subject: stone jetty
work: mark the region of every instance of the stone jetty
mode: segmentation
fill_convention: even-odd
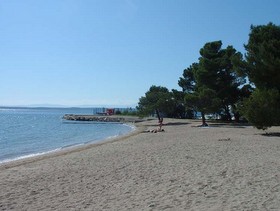
[[[143,121],[143,120],[137,117],[133,117],[115,116],[111,116],[105,115],[107,116],[101,115],[79,115],[69,114],[65,114],[63,117],[64,120],[77,121],[88,121],[105,122],[117,122],[121,123],[128,122],[136,122]]]

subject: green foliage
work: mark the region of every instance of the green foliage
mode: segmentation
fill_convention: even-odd
[[[187,113],[184,103],[184,99],[185,93],[183,91],[179,91],[174,89],[172,89],[172,98],[175,104],[174,105],[175,107],[171,115],[172,117],[181,118],[185,118],[187,117]],[[191,114],[190,112],[188,116],[191,116]]]
[[[187,92],[189,93],[194,91],[195,87],[195,82],[194,73],[197,68],[198,70],[199,64],[197,63],[193,63],[191,66],[183,71],[183,77],[180,77],[178,83],[179,86],[182,87],[183,92]]]
[[[194,63],[188,68],[184,70],[183,77],[180,78],[178,82],[179,85],[187,95],[186,100],[188,107],[192,107],[198,111],[208,113],[212,111],[217,113],[223,111],[227,115],[227,119],[231,121],[230,107],[233,107],[240,98],[240,91],[239,86],[245,83],[244,76],[239,75],[235,70],[234,62],[240,64],[239,60],[242,58],[241,53],[237,52],[232,46],[228,46],[226,49],[222,49],[222,41],[213,41],[205,44],[200,50],[201,57],[199,59],[199,63]],[[211,97],[214,96],[213,102],[205,102],[210,100],[205,98],[203,89],[205,89],[205,93],[209,93]],[[197,104],[204,103],[204,105],[199,105]],[[194,103],[194,105],[190,104]]]
[[[126,110],[122,112],[121,115],[128,116],[138,116],[138,112],[136,111],[135,111]]]
[[[251,96],[244,101],[243,109],[242,110],[243,114],[249,122],[253,124],[256,128],[265,130],[266,129],[274,125],[280,125],[280,106],[279,108],[280,102],[280,93],[278,90],[274,89],[268,90],[264,90],[256,89]]]
[[[129,108],[125,109],[121,110],[123,111],[117,110],[115,113],[115,115],[130,116],[139,116],[138,110],[137,112],[136,110]]]
[[[221,101],[220,100],[217,96],[216,92],[213,90],[203,87],[204,88],[200,88],[195,92],[193,93],[189,93],[185,95],[185,101],[187,108],[191,108],[197,111],[199,111],[205,113],[212,113],[218,110],[220,106]]]
[[[139,101],[137,109],[139,110],[140,114],[144,115],[148,115],[153,113],[157,109],[162,112],[169,116],[170,115],[171,115],[174,110],[175,106],[175,102],[173,96],[173,95],[167,88],[159,86],[151,86],[149,90],[145,94],[145,96],[140,98]]]
[[[203,115],[209,113],[217,113],[224,114],[227,118],[227,120],[231,120],[230,110],[238,120],[240,115],[239,110],[256,128],[263,129],[275,125],[279,125],[280,113],[280,31],[280,27],[270,23],[268,25],[252,26],[250,31],[248,44],[244,46],[247,51],[244,61],[243,55],[235,50],[232,46],[228,46],[223,50],[221,41],[217,41],[206,43],[200,50],[200,55],[198,62],[194,63],[184,70],[183,77],[179,78],[178,85],[182,88],[182,92],[174,90],[170,93],[167,88],[159,86],[152,86],[146,94],[139,99],[138,110],[143,114],[153,113],[156,109],[161,111],[170,116],[177,116],[179,112],[181,116],[185,116],[187,110],[190,114],[194,111],[200,111]],[[250,84],[243,85],[246,83],[245,76],[249,79]],[[257,88],[254,92],[253,86]],[[187,109],[183,109],[185,105]]]
[[[246,72],[251,82],[253,82],[257,88],[263,89],[268,89],[275,88],[280,90],[280,26],[277,26],[271,23],[267,24],[269,25],[251,26],[251,31],[249,35],[249,40],[247,45],[244,46],[247,51],[246,56],[247,65]]]
[[[252,26],[250,31],[248,44],[244,46],[247,51],[244,71],[248,76],[249,79],[257,88],[249,98],[243,102],[241,111],[251,124],[252,123],[257,129],[267,129],[267,128],[275,125],[279,125],[280,121],[280,98],[279,94],[280,90],[280,27],[270,23],[266,25]]]
[[[185,118],[186,114],[184,103],[184,93],[180,91],[175,90],[169,91],[167,88],[159,86],[151,86],[149,90],[145,93],[145,96],[141,97],[139,100],[137,108],[139,112],[138,114],[142,116],[146,116],[149,115],[154,114],[156,110],[168,117]]]
[[[215,42],[206,43],[200,51],[201,56],[199,59],[200,63],[200,67],[195,71],[195,77],[197,81],[198,85],[202,85],[206,87],[215,91],[217,95],[221,102],[220,110],[222,110],[227,115],[227,120],[231,120],[230,107],[233,107],[236,102],[238,101],[240,93],[239,87],[245,82],[242,77],[239,77],[235,70],[233,61],[240,59],[240,53],[235,50],[232,46],[228,46],[226,49],[222,49],[222,41],[213,41]]]
[[[117,110],[115,113],[115,115],[121,115],[123,113],[121,111]]]
[[[239,122],[241,116],[242,110],[244,107],[244,100],[250,97],[254,90],[254,88],[249,84],[245,84],[239,91],[239,98],[236,103],[232,105],[232,112],[234,113],[234,117],[236,122]],[[245,121],[247,121],[246,119]]]

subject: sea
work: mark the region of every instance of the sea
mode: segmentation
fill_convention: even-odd
[[[0,108],[0,164],[11,161],[40,155],[76,146],[99,142],[114,137],[124,135],[134,130],[134,126],[121,123],[101,123],[90,121],[85,121],[81,122],[77,121],[67,121],[62,118],[65,114],[95,114],[105,109],[103,108]]]

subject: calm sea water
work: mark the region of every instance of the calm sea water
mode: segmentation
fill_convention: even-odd
[[[108,138],[125,134],[134,129],[132,127],[124,124],[109,123],[75,122],[63,121],[61,117],[65,114],[92,114],[99,110],[98,109],[76,108],[18,108],[0,109],[0,163],[37,155],[73,146],[97,142]]]

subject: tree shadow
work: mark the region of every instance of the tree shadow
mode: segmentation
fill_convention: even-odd
[[[216,127],[231,128],[246,128],[246,126],[236,125],[232,125],[222,124],[223,125],[219,124],[215,125],[217,124],[212,125],[214,124],[209,124],[209,127]]]
[[[271,137],[280,137],[280,132],[271,132],[267,133],[261,134],[262,136]]]
[[[185,122],[169,122],[165,124],[162,125],[165,126],[172,126],[183,125],[187,125],[191,123]]]
[[[243,123],[229,122],[210,122],[212,121],[206,123],[210,124],[209,125],[209,127],[218,127],[233,128],[245,128],[249,126],[251,126],[251,125],[247,123]]]
[[[183,122],[165,122],[167,123],[163,123],[162,127],[163,125],[163,127],[170,126],[174,126],[187,125],[191,123]],[[156,127],[160,125],[158,124],[152,124],[148,126],[155,126]]]

